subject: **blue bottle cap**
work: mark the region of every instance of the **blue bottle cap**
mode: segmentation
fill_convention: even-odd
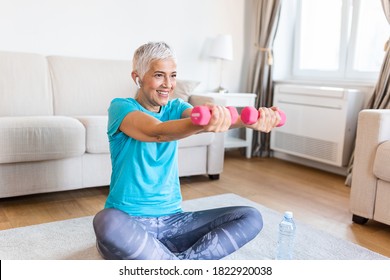
[[[285,217],[289,219],[293,218],[293,212],[290,211],[286,211],[284,214]]]

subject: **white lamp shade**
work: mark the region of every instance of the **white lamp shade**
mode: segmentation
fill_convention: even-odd
[[[233,55],[232,36],[230,35],[218,35],[212,42],[209,55],[212,57],[220,59],[229,60],[233,60]]]

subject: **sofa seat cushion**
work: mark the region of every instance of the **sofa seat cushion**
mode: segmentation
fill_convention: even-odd
[[[193,135],[189,137],[184,138],[179,140],[178,144],[179,148],[184,148],[200,146],[205,146],[209,145],[213,142],[214,138],[214,133],[209,132],[207,133],[202,133]]]
[[[382,180],[390,182],[390,141],[385,141],[378,146],[376,153],[373,170],[375,175]]]
[[[10,163],[49,160],[67,158],[82,155],[85,151],[85,130],[82,124],[77,120],[73,118],[60,116],[33,116],[29,117],[0,117],[0,163]]]
[[[94,154],[109,153],[109,144],[107,134],[107,130],[108,116],[77,116],[76,118],[83,124],[86,130],[86,152],[89,153]]]

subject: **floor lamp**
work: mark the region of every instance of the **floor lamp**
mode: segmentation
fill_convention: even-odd
[[[224,61],[227,60],[233,60],[233,56],[232,37],[231,35],[218,35],[212,42],[209,54],[210,57],[218,59],[220,64],[220,82],[219,87],[217,91],[220,93],[225,93],[229,91],[227,89],[223,87],[223,71]]]

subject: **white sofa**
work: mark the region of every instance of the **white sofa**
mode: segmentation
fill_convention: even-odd
[[[129,97],[134,96],[136,89],[130,77],[131,69],[131,61],[122,61],[54,56],[45,56],[38,54],[7,52],[1,51],[0,56],[0,198],[7,197],[109,185],[111,172],[111,166],[108,142],[106,133],[107,117],[107,109],[111,100],[116,97]],[[224,134],[204,133],[179,140],[179,176],[206,175],[216,180],[223,169],[224,151]],[[189,99],[191,91],[199,83],[191,81],[178,81],[176,96]],[[193,100],[196,105],[214,100],[194,95]]]
[[[352,219],[355,223],[364,224],[370,219],[375,220],[390,225],[390,109],[384,110],[365,109],[359,113],[354,161],[352,173],[352,179],[350,199],[350,207],[352,214]]]

